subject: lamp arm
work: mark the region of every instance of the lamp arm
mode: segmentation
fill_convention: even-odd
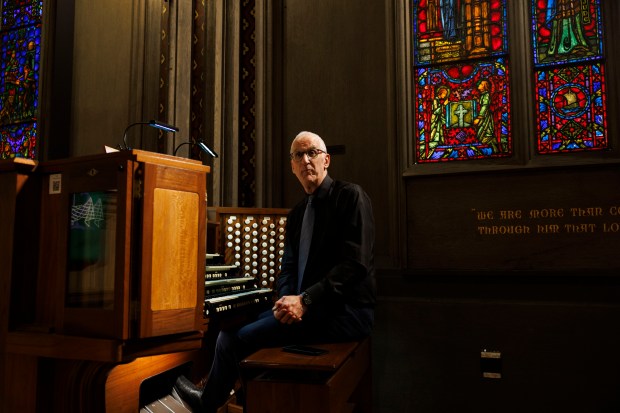
[[[127,144],[127,138],[128,130],[132,127],[138,125],[148,125],[154,128],[163,130],[167,132],[171,132],[176,133],[180,129],[175,126],[167,124],[155,120],[151,120],[148,122],[136,122],[131,124],[125,128],[123,136],[123,142],[124,148],[120,148],[123,149],[128,150],[130,149]]]
[[[192,142],[184,142],[180,144],[175,148],[175,149],[173,153],[173,156],[176,156],[176,154],[179,148],[185,145],[190,145],[194,143]]]
[[[195,142],[187,141],[189,142],[184,142],[180,144],[174,149],[173,154],[175,156],[177,152],[180,147],[184,145],[191,145],[198,146],[202,152],[203,152],[214,158],[218,158],[218,154],[208,146],[202,141]]]
[[[127,136],[128,130],[134,126],[141,125],[149,124],[149,122],[135,122],[126,127],[124,131],[123,138],[123,143],[125,151],[130,149],[127,144]]]

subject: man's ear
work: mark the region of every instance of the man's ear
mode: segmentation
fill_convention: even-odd
[[[331,158],[330,155],[331,154],[326,154],[325,157],[324,165],[324,169],[327,169],[329,167]]]

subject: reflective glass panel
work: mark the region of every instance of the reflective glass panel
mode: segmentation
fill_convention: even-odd
[[[113,309],[114,303],[114,284],[117,207],[117,191],[108,191],[104,192],[87,192],[71,194],[68,253],[67,264],[66,307],[78,307],[97,308],[109,310]]]

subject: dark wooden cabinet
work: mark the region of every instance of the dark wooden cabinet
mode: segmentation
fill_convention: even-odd
[[[16,164],[0,168],[3,187],[10,184],[15,187],[1,203],[8,213],[1,218],[8,223],[3,232],[3,257],[34,262],[30,272],[9,267],[8,273],[2,273],[2,284],[10,286],[11,282],[30,288],[13,288],[10,306],[2,296],[2,358],[17,361],[3,364],[3,409],[35,412],[46,405],[45,411],[108,411],[125,388],[135,400],[121,411],[137,411],[138,384],[148,376],[187,362],[201,346],[206,326],[203,314],[206,241],[206,178],[209,168],[194,160],[135,150],[40,163],[30,175],[38,192],[31,202],[19,204],[34,217],[31,248],[17,251],[7,247],[23,247],[12,242],[14,220],[20,179]],[[26,312],[16,311],[22,301],[29,304]],[[32,400],[24,405],[24,394],[30,394]],[[91,380],[87,390],[82,386]]]

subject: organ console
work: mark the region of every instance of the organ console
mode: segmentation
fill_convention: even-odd
[[[220,207],[212,209],[215,215],[216,229],[214,248],[221,253],[211,259],[210,265],[206,266],[205,295],[205,317],[234,315],[247,310],[255,312],[261,309],[269,308],[274,297],[274,288],[284,250],[284,233],[288,209],[262,208],[243,208]]]
[[[209,168],[196,161],[142,151],[134,150],[39,163],[21,190],[29,194],[29,202],[21,202],[23,220],[14,223],[18,233],[29,232],[31,238],[16,238],[13,247],[13,265],[7,275],[11,281],[6,338],[2,411],[44,411],[134,412],[138,410],[140,386],[144,374],[154,374],[154,365],[166,369],[188,361],[191,353],[201,350],[204,333],[203,303],[204,257],[206,249],[206,178]]]
[[[2,199],[2,260],[10,267],[1,275],[0,284],[7,287],[0,303],[0,411],[113,412],[148,411],[155,399],[169,397],[163,387],[182,369],[192,368],[197,374],[206,374],[209,362],[208,333],[212,334],[229,318],[246,315],[270,307],[283,251],[287,209],[206,208],[206,175],[210,169],[196,161],[136,150],[28,165],[27,169],[14,162],[0,164],[0,182],[4,193],[8,193],[11,199]],[[207,230],[207,213],[213,214],[211,236]],[[213,254],[206,254],[208,237],[214,243],[208,247]],[[12,185],[13,191],[4,192],[5,186]]]
[[[206,319],[213,317],[230,315],[241,312],[247,309],[269,306],[271,303],[272,288],[259,288],[255,278],[251,276],[241,276],[239,265],[215,265],[211,264],[206,266],[205,277],[205,292],[204,315]]]

